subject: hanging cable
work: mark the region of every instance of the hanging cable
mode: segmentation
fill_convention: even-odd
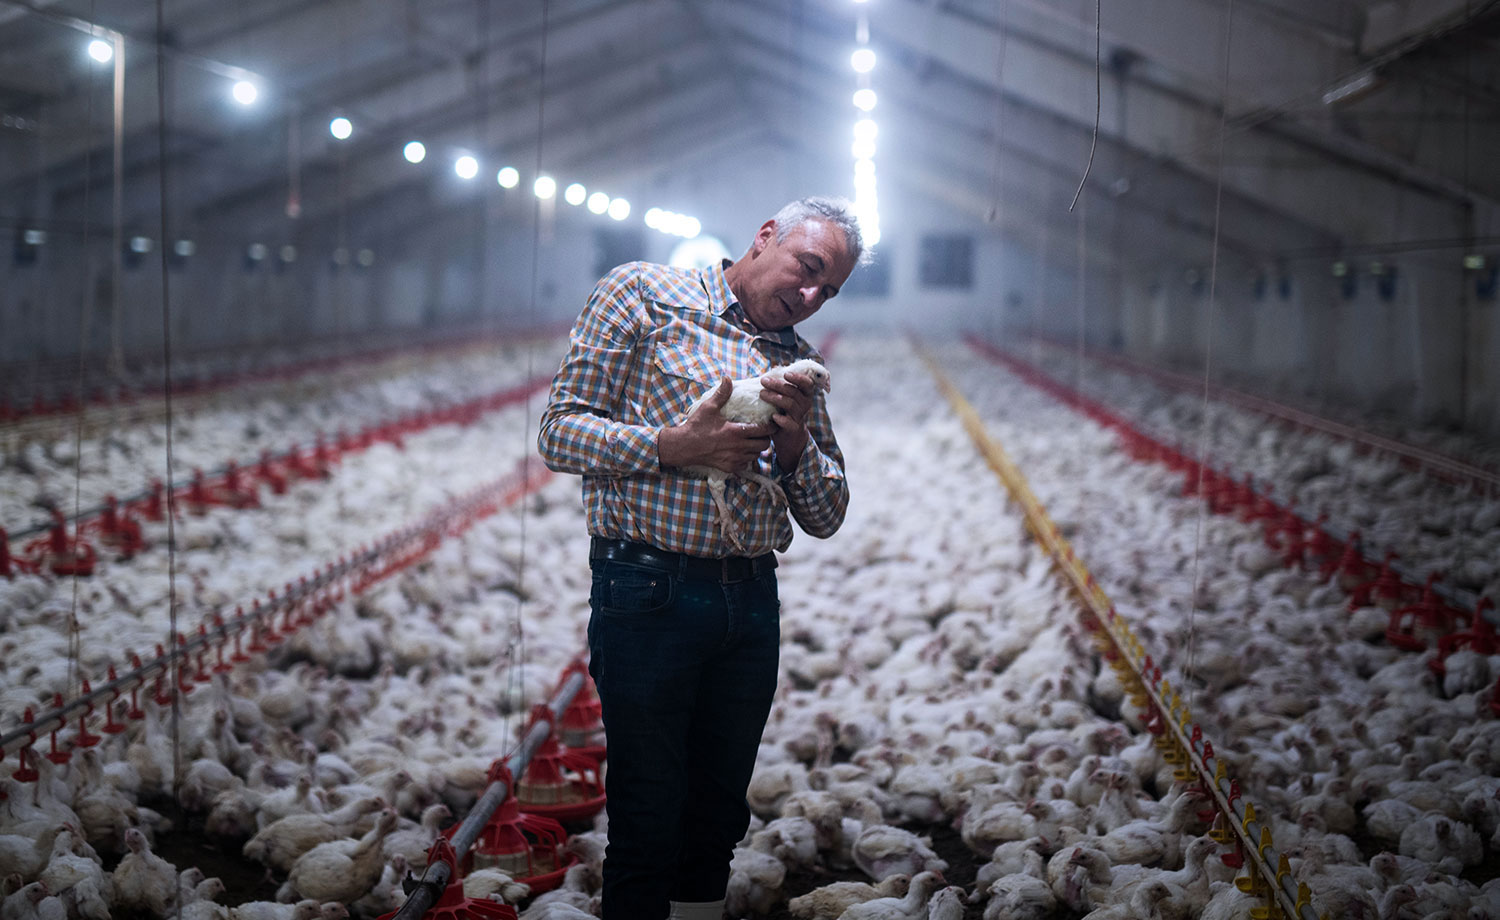
[[[517,567],[517,653],[512,664],[512,675],[520,680],[521,710],[527,710],[526,685],[522,672],[526,662],[525,632],[522,614],[525,602],[524,583],[527,537],[527,502],[524,498],[517,503],[519,518],[519,541]],[[531,282],[528,322],[529,327],[525,348],[527,381],[534,378],[535,341],[534,336],[537,325],[539,278],[539,255],[543,199],[535,196],[534,210]],[[550,1],[543,0],[541,7],[542,15],[538,85],[535,175],[541,176],[544,147],[547,46],[548,42]],[[522,476],[529,481],[534,439],[530,431],[532,392],[528,389],[523,400],[522,439]]]
[[[165,417],[165,482],[173,482],[173,442],[172,353],[169,276],[165,242],[168,238],[168,189],[166,67],[162,44],[165,35],[164,0],[155,0],[157,55],[158,128],[157,135],[160,176],[159,181],[159,261],[162,303],[163,367],[163,390]],[[178,653],[177,601],[175,587],[175,489],[166,491],[168,606],[169,627],[166,647],[170,657],[169,678],[171,685],[170,731],[172,746],[172,798],[179,801],[183,776],[181,772],[181,687],[182,657]],[[179,877],[175,882],[177,910],[179,917],[183,900],[183,881]]]
[[[1077,204],[1092,168],[1100,128],[1102,108],[1102,0],[1096,0],[1096,112],[1090,151],[1085,171],[1069,209],[1070,213]]]
[[[1002,194],[1002,185],[1000,164],[1004,134],[1005,110],[1006,105],[1005,97],[1004,71],[1008,42],[1007,14],[1008,10],[1008,0],[1000,0],[999,15],[1000,38],[997,69],[997,101],[995,127],[995,139],[996,149],[991,171],[991,204],[987,217],[988,223],[994,223],[999,217]]]
[[[1085,333],[1087,321],[1087,287],[1086,283],[1087,263],[1087,200],[1083,200],[1083,206],[1078,212],[1077,258],[1078,262],[1077,301],[1077,322],[1076,327],[1073,384],[1075,391],[1082,393],[1085,355]]]
[[[1205,325],[1205,357],[1198,452],[1196,493],[1199,498],[1198,514],[1196,519],[1190,602],[1188,613],[1188,657],[1186,673],[1190,708],[1196,709],[1198,687],[1195,679],[1195,617],[1199,594],[1200,564],[1203,526],[1208,504],[1202,497],[1210,417],[1211,372],[1213,349],[1213,321],[1216,302],[1222,203],[1225,140],[1227,133],[1229,101],[1228,92],[1232,38],[1234,0],[1226,0],[1226,16],[1221,93],[1221,112],[1216,169],[1216,188],[1207,314]]]
[[[75,396],[74,456],[75,472],[73,513],[75,538],[77,538],[81,513],[81,485],[83,461],[82,443],[85,411],[85,363],[89,340],[93,277],[91,201],[94,116],[94,93],[92,65],[90,65],[89,79],[86,83],[86,109],[85,130],[89,142],[85,145],[83,203],[83,248],[85,264],[85,279],[79,319],[78,366]],[[73,575],[68,627],[68,670],[65,684],[69,696],[76,697],[82,693],[80,679],[81,637],[78,619],[79,575]],[[90,0],[90,19],[94,19],[96,0]]]

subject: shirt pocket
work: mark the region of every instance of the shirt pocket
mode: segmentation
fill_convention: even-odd
[[[680,423],[687,414],[694,402],[717,386],[726,375],[720,365],[697,350],[682,345],[660,344],[654,350],[654,360],[656,383],[649,408],[657,417],[651,421],[656,425],[671,425]]]

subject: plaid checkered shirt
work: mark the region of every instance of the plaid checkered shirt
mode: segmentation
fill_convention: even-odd
[[[656,447],[659,429],[682,422],[693,402],[724,379],[752,377],[807,356],[822,360],[816,349],[792,330],[759,331],[749,322],[725,280],[723,264],[696,271],[636,261],[614,269],[598,283],[570,334],[570,347],[553,382],[539,432],[539,449],[549,469],[582,475],[589,534],[638,542],[666,550],[715,559],[738,554],[719,526],[706,481],[661,468]],[[790,509],[775,507],[770,495],[754,483],[735,477],[727,481],[727,503],[750,556],[788,548],[793,535],[787,509],[805,532],[821,538],[833,534],[843,521],[848,499],[843,460],[823,400],[817,398],[806,422],[810,438],[793,471],[781,473],[771,447],[758,458],[756,471],[781,482]]]

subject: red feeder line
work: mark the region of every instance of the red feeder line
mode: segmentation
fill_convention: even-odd
[[[280,600],[275,589],[267,591],[268,606],[263,613],[260,599],[253,599],[249,618],[237,607],[233,633],[235,647],[231,661],[247,660],[239,642],[247,625],[251,630],[250,652],[266,651],[271,644],[328,612],[345,596],[345,577],[352,579],[356,592],[378,578],[411,564],[440,544],[447,525],[456,518],[469,526],[474,522],[473,496],[503,491],[507,503],[548,481],[552,474],[544,468],[525,477],[514,474],[426,515],[424,525],[404,528],[379,540],[373,548],[363,546],[353,557],[345,556],[308,576],[299,576],[295,584],[287,582]],[[214,614],[215,632],[209,635],[207,620],[201,623],[191,646],[185,636],[177,633],[172,660],[159,643],[151,666],[160,668],[153,681],[151,695],[158,705],[167,706],[177,691],[186,697],[198,683],[211,682],[213,672],[230,669],[223,655],[230,635],[222,615]],[[133,655],[128,719],[144,719],[138,695],[146,668],[138,655]],[[113,665],[109,666],[110,700],[106,708],[106,733],[116,734],[125,728],[114,720],[112,705],[121,695]],[[94,712],[93,700],[85,698],[85,708],[79,719],[79,743],[89,747],[99,738],[87,732],[85,719]],[[394,563],[381,564],[381,557],[393,554],[408,544],[417,544],[415,549],[397,557]],[[47,715],[64,727],[63,704],[60,693],[55,700],[56,713]],[[275,614],[283,613],[285,634],[275,632]],[[62,757],[70,756],[56,749],[54,728],[52,732],[52,754]],[[217,663],[210,669],[207,661],[212,644]],[[85,679],[83,697],[91,697],[93,691]],[[173,664],[179,669],[175,681],[170,677]],[[21,758],[23,776],[27,770],[24,752]],[[33,723],[35,715],[28,710],[26,722]],[[27,749],[35,742],[35,733],[30,733]]]
[[[1373,598],[1398,605],[1405,593],[1419,589],[1416,585],[1406,582],[1389,563],[1396,553],[1389,553],[1375,578],[1362,584],[1354,584],[1358,579],[1367,577],[1369,564],[1359,551],[1359,534],[1356,530],[1344,546],[1344,553],[1337,566],[1342,588],[1355,592],[1350,601],[1350,610],[1368,605]],[[1097,419],[1104,425],[1122,431],[1129,445],[1148,439],[1120,417],[1107,411],[1025,363],[1002,352],[994,346],[970,336],[966,339],[972,347],[1006,367],[1027,382]],[[1221,473],[1204,468],[1204,495],[1214,511],[1224,512],[1253,500],[1253,496],[1226,497],[1231,489],[1238,491],[1238,485],[1225,486]],[[1328,549],[1338,545],[1319,525],[1316,529],[1321,536],[1318,547],[1324,552],[1322,565],[1327,566]],[[1196,489],[1192,473],[1198,466],[1188,461],[1189,478],[1184,487],[1184,494],[1192,494]],[[1286,564],[1300,564],[1307,548],[1305,544],[1294,560],[1288,551]],[[1182,456],[1164,445],[1161,449]]]

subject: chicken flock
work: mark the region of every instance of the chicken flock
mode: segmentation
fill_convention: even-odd
[[[1239,891],[1201,815],[1208,804],[1172,776],[1111,668],[1103,666],[1070,598],[930,378],[909,373],[893,388],[889,368],[919,366],[914,350],[899,340],[844,337],[830,361],[840,385],[827,397],[848,462],[853,500],[843,530],[826,542],[800,536],[781,564],[783,675],[749,793],[754,820],[733,860],[728,915],[896,920],[1244,917],[1256,901]],[[402,902],[401,875],[421,868],[434,835],[473,806],[491,760],[512,747],[528,712],[584,646],[588,585],[583,517],[576,480],[559,477],[524,501],[445,541],[421,564],[374,585],[276,647],[185,697],[175,734],[167,711],[147,702],[144,718],[61,766],[34,756],[39,782],[0,778],[0,917],[376,917]],[[1278,564],[1254,526],[1204,513],[1166,470],[1130,460],[1109,433],[955,343],[933,348],[1105,589],[1162,664],[1261,813],[1321,912],[1348,918],[1500,918],[1500,723],[1487,706],[1500,661],[1470,654],[1436,678],[1423,655],[1383,644],[1384,610],[1345,611],[1341,589]],[[252,510],[215,509],[177,522],[178,621],[190,625],[415,518],[432,505],[505,471],[529,453],[537,406],[491,412],[468,426],[445,425],[350,456],[327,481],[303,482]],[[74,636],[74,582],[24,575],[0,585],[0,727],[134,650],[144,654],[167,633],[165,528],[153,524],[152,549],[79,582]],[[494,868],[470,873],[465,893],[515,904],[531,919],[596,916],[603,821],[568,842],[580,859],[559,890],[539,896]],[[251,429],[289,435],[286,420],[361,411],[353,397],[331,394],[184,423],[216,458],[255,452]],[[413,407],[435,394],[486,392],[521,379],[517,370],[419,369],[384,382],[367,404]],[[221,880],[157,855],[167,834],[183,834],[238,857],[267,897],[230,905]],[[0,475],[8,498],[59,489],[74,475],[67,450],[41,445]],[[119,449],[85,441],[81,489],[104,493],[124,470],[89,461]],[[1281,449],[1330,450],[1311,441]]]

